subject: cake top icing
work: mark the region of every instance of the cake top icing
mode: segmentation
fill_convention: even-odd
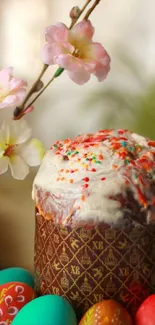
[[[135,219],[140,217],[148,222],[153,218],[155,203],[155,142],[136,134],[123,129],[115,130],[112,129],[108,130],[101,130],[93,134],[87,134],[81,135],[73,139],[68,139],[57,141],[47,152],[37,175],[34,181],[33,194],[36,203],[41,209],[46,218],[57,218],[57,221],[63,224],[93,222],[98,222],[103,221],[108,223],[116,223],[121,220],[127,212]]]

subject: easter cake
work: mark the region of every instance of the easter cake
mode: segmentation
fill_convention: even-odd
[[[80,317],[94,304],[104,299],[114,299],[124,305],[128,311],[134,314],[143,300],[155,289],[154,269],[155,265],[154,243],[155,239],[155,142],[123,129],[111,130],[101,130],[93,134],[85,134],[72,139],[57,141],[46,154],[33,184],[33,196],[36,208],[35,259],[36,286],[39,294],[57,294],[67,298],[71,303]]]

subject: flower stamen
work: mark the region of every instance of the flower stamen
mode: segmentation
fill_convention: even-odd
[[[76,49],[73,54],[73,56],[77,57],[81,57],[81,53],[79,49]]]
[[[14,147],[17,145],[10,145],[7,144],[6,143],[7,147],[4,153],[4,156],[10,157],[13,153],[14,151]]]

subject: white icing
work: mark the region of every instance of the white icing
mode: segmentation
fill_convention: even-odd
[[[147,147],[148,145],[147,146],[147,141],[145,137],[139,135],[134,133],[132,133],[131,137],[134,139],[136,143],[142,146]]]
[[[33,197],[39,205],[37,190],[41,189],[61,198],[52,202],[52,207],[50,211],[50,198],[48,198],[44,206],[47,212],[51,211],[53,206],[58,209],[58,204],[62,199],[66,206],[66,210],[64,207],[64,211],[67,211],[67,205],[69,201],[75,201],[72,208],[74,219],[79,221],[78,222],[90,220],[112,223],[118,222],[122,218],[123,214],[119,200],[113,199],[116,195],[121,194],[125,196],[126,190],[129,186],[134,192],[134,185],[138,181],[133,179],[135,168],[131,164],[129,170],[123,159],[119,157],[118,150],[114,150],[111,146],[111,139],[115,136],[120,137],[117,131],[107,131],[108,137],[105,141],[99,142],[95,137],[102,135],[102,131],[93,135],[95,146],[91,146],[89,142],[89,148],[84,148],[83,140],[86,139],[87,135],[81,136],[69,141],[66,145],[63,141],[59,141],[62,145],[60,154],[56,155],[56,149],[53,147],[47,152],[43,160],[42,164],[34,181],[33,192]],[[143,147],[140,152],[138,157],[133,159],[137,159],[149,150],[147,140],[143,137],[126,131],[122,136],[127,138],[126,142],[128,146],[135,148],[135,144],[138,144]],[[68,156],[70,160],[64,160],[63,157],[67,152],[73,142],[77,140],[76,149],[79,153],[73,156]],[[84,153],[88,158],[93,156],[98,157],[102,154],[103,158],[99,164],[87,161],[85,157],[83,157]],[[67,223],[67,215],[62,215],[62,223]],[[89,184],[88,188],[83,188],[83,184]],[[87,177],[89,178],[89,182],[82,180]],[[96,168],[96,172],[92,172],[92,168]],[[78,171],[71,173],[70,171],[78,169]],[[106,180],[101,180],[104,176]],[[72,178],[73,183],[69,183]],[[84,201],[80,198],[84,196]],[[66,174],[66,168],[69,172]],[[118,168],[114,168],[116,164]],[[80,156],[80,161],[77,160]],[[127,185],[127,179],[129,180]]]

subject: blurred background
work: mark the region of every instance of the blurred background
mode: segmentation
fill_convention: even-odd
[[[83,86],[78,86],[71,81],[65,72],[48,88],[44,94],[35,104],[36,110],[26,118],[33,129],[33,135],[41,139],[47,149],[57,138],[71,137],[82,132],[92,132],[99,128],[113,128],[121,127],[129,129],[149,137],[155,140],[155,21],[154,17],[155,7],[155,0],[101,0],[100,4],[92,14],[91,19],[96,30],[94,39],[102,44],[111,56],[111,71],[105,82],[99,84],[94,76],[90,82]],[[14,66],[14,75],[27,80],[30,87],[42,67],[40,52],[44,43],[44,28],[59,21],[69,24],[69,11],[75,5],[82,6],[85,0],[0,0],[0,16],[1,21],[0,38],[1,46],[0,67]],[[34,207],[31,198],[31,190],[33,179],[37,170],[33,169],[25,181],[15,181],[7,174],[0,177],[0,268],[12,266],[21,266],[33,270],[33,258],[34,218]],[[0,110],[0,125],[6,117],[12,116],[12,110]],[[50,66],[44,78],[45,83],[50,77],[55,69]]]

